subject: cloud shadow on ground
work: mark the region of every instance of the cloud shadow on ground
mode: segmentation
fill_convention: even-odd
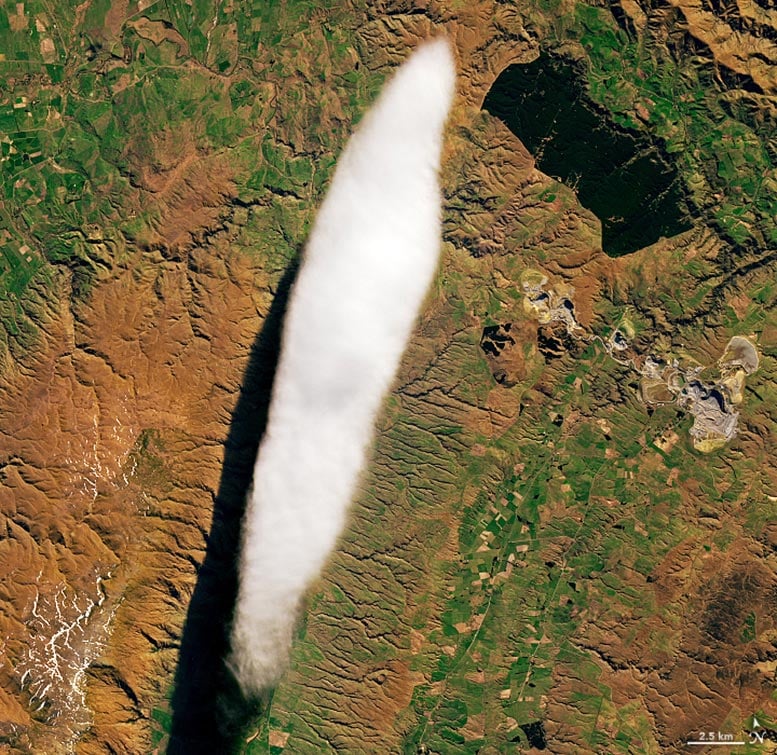
[[[283,322],[289,295],[299,265],[298,256],[289,266],[282,277],[267,316],[251,350],[240,393],[231,418],[219,488],[214,505],[213,521],[207,541],[206,556],[198,572],[196,585],[189,606],[183,633],[171,704],[172,720],[167,755],[229,754],[238,751],[248,724],[261,713],[262,702],[247,703],[224,662],[229,650],[229,633],[237,592],[241,523],[258,448],[266,427],[271,394],[280,348]]]

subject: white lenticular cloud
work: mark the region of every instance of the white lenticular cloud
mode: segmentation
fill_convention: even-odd
[[[266,432],[257,457],[243,528],[239,592],[234,620],[230,664],[245,694],[253,696],[274,685],[285,668],[299,606],[306,588],[318,575],[341,533],[372,435],[375,418],[394,376],[420,307],[437,267],[440,246],[441,198],[437,180],[443,130],[455,88],[455,67],[448,41],[439,39],[421,45],[395,74],[358,127],[341,156],[329,190],[316,219],[290,299]]]

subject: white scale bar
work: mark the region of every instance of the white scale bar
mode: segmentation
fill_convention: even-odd
[[[688,741],[684,744],[688,745],[709,746],[729,746],[744,745],[747,743],[744,741]]]

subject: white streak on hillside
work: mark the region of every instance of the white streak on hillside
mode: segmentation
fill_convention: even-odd
[[[266,433],[258,455],[244,523],[239,592],[233,628],[231,666],[246,695],[256,694],[276,683],[286,664],[293,629],[303,592],[320,571],[340,535],[371,438],[376,414],[391,383],[437,265],[440,245],[441,199],[437,180],[443,129],[455,87],[455,67],[448,43],[441,39],[422,45],[397,71],[359,126],[341,156],[329,190],[316,219],[290,300]]]

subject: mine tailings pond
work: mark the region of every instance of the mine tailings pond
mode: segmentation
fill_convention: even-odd
[[[671,237],[691,228],[684,185],[662,144],[645,133],[619,126],[587,96],[583,74],[575,63],[562,57],[544,53],[533,63],[512,65],[500,74],[485,99],[483,109],[504,122],[535,158],[540,170],[575,190],[582,205],[594,213],[602,222],[602,248],[610,257],[622,256],[652,244],[662,237]]]

